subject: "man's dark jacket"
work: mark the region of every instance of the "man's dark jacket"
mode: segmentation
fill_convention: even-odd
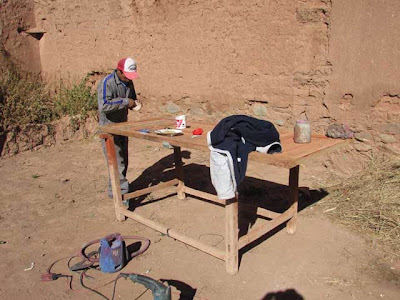
[[[271,122],[254,118],[246,115],[232,115],[221,120],[211,132],[210,135],[212,147],[222,150],[229,151],[233,160],[235,178],[237,186],[243,181],[246,172],[249,153],[253,151],[258,147],[262,147],[267,146],[275,142],[280,142],[279,133]]]

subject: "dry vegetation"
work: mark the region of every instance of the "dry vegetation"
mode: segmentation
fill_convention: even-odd
[[[40,77],[32,74],[21,74],[17,72],[15,66],[0,68],[0,134],[8,130],[12,127],[30,124],[36,124],[47,123],[66,115],[75,116],[79,116],[83,119],[97,109],[97,101],[96,96],[86,84],[87,78],[83,78],[80,82],[71,84],[61,81],[57,83],[57,88],[52,90],[41,81]]]
[[[322,203],[326,213],[343,224],[350,227],[358,232],[372,241],[382,244],[391,257],[400,257],[400,159],[395,157],[382,157],[371,159],[368,168],[361,173],[346,182],[328,189],[330,195],[329,200]]]

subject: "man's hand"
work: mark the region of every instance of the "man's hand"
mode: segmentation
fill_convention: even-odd
[[[134,110],[136,111],[140,110],[141,106],[141,103],[137,100],[129,99],[129,102],[128,107],[130,110]]]
[[[136,101],[132,99],[129,99],[128,106],[129,109],[133,109],[136,105]]]

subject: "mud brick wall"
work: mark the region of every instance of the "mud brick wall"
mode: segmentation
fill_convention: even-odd
[[[40,73],[41,69],[41,60],[39,54],[39,44],[37,39],[33,38],[28,38],[29,34],[25,32],[31,28],[34,28],[36,24],[34,10],[34,2],[31,0],[21,0],[17,1],[7,0],[0,0],[0,68],[9,65],[13,64],[25,71],[29,71],[36,74]]]
[[[116,1],[38,0],[25,2],[33,6],[34,20],[31,25],[45,32],[40,41],[27,34],[24,38],[37,42],[39,54],[32,48],[32,56],[39,55],[42,74],[48,80],[61,77],[73,80],[92,72],[108,72],[114,68],[119,58],[130,56],[136,57],[141,78],[136,83],[137,90],[146,102],[143,112],[156,114],[184,112],[193,117],[211,117],[215,119],[234,113],[243,113],[270,120],[282,127],[292,128],[295,119],[308,118],[315,131],[323,132],[331,123],[346,123],[357,134],[359,143],[369,143],[389,146],[398,145],[400,137],[399,79],[400,75],[400,1],[394,0],[379,1],[375,0],[251,0],[247,1],[231,0],[178,1],[166,0],[122,0]],[[2,7],[17,1],[3,1]],[[369,145],[359,146],[366,151],[370,149]]]
[[[35,4],[38,23],[47,31],[41,42],[42,69],[45,75],[73,76],[96,70],[105,70],[113,68],[119,58],[130,55],[137,59],[141,78],[137,83],[138,90],[150,101],[166,103],[171,102],[184,107],[197,108],[197,112],[206,114],[233,111],[240,113],[250,112],[263,117],[283,122],[305,115],[315,122],[327,114],[322,99],[331,67],[327,61],[329,14],[332,4],[328,1],[262,1],[258,0],[242,1],[140,1],[122,0],[112,5],[105,1],[71,1],[39,1]],[[261,100],[269,103],[253,102],[248,100]]]

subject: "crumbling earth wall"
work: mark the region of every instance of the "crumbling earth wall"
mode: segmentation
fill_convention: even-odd
[[[358,152],[369,152],[374,145],[398,153],[400,134],[400,50],[400,2],[396,0],[379,1],[375,0],[251,0],[247,1],[231,0],[178,1],[166,0],[124,0],[114,1],[42,0],[32,1],[24,0],[35,18],[20,18],[18,25],[6,25],[13,33],[7,36],[2,32],[2,43],[14,57],[26,57],[18,47],[10,47],[11,39],[18,39],[21,45],[30,45],[32,57],[39,55],[42,74],[48,81],[57,78],[78,79],[91,72],[107,72],[113,69],[120,58],[132,55],[138,62],[138,69],[141,78],[134,83],[144,102],[143,113],[156,114],[183,112],[194,118],[210,117],[216,120],[229,114],[248,114],[271,121],[279,126],[292,128],[296,119],[309,118],[314,131],[323,132],[331,123],[346,123],[356,134]],[[17,2],[3,0],[0,8],[8,7]],[[42,35],[26,34],[31,27]]]
[[[34,5],[34,1],[30,0],[0,0],[0,70],[4,69],[2,67],[13,65],[25,71],[28,71],[37,74],[41,72],[41,59],[39,55],[39,44],[37,38],[28,37],[29,35],[26,31],[34,28],[36,23],[35,18]]]

